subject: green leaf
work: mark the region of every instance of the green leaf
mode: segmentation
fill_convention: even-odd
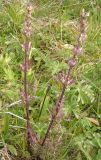
[[[8,149],[11,153],[12,154],[16,156],[17,156],[17,152],[16,148],[12,145],[8,145],[7,143],[7,147]]]
[[[98,133],[94,133],[94,136],[96,141],[100,148],[101,148],[101,135]]]
[[[97,156],[96,156],[95,160],[100,160],[101,158],[101,148],[98,152]]]
[[[3,131],[4,129],[4,134],[7,134],[9,129],[9,118],[7,114],[5,114],[4,117],[4,124]]]

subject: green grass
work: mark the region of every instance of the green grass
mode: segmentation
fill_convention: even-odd
[[[54,79],[57,73],[62,70],[66,71],[66,66],[65,62],[72,54],[69,48],[64,48],[65,44],[71,45],[75,45],[78,33],[77,28],[80,18],[80,13],[83,8],[90,13],[88,20],[88,37],[84,49],[84,54],[78,58],[78,63],[72,75],[77,82],[67,89],[63,113],[64,111],[64,116],[62,120],[57,120],[51,132],[44,148],[40,148],[36,144],[33,150],[33,158],[39,150],[40,157],[44,160],[100,160],[101,154],[101,138],[100,133],[101,129],[100,125],[101,117],[101,64],[101,0],[45,0],[37,0],[34,2],[32,1],[33,6],[32,23],[33,27],[32,42],[32,48],[29,56],[32,58],[32,68],[28,74],[28,78],[31,84],[35,86],[36,94],[31,86],[30,91],[31,94],[38,97],[30,102],[30,114],[32,127],[37,132],[39,139],[42,139],[47,129],[50,118],[49,110],[52,109],[61,90],[61,84]],[[23,60],[23,53],[21,47],[23,40],[22,30],[26,11],[26,4],[23,2],[14,0],[8,2],[0,1],[0,79],[0,146],[2,152],[6,144],[11,157],[20,160],[21,158],[32,159],[26,149],[25,134],[25,123],[24,108],[22,104],[10,105],[13,103],[20,100],[20,89],[22,86],[23,76],[20,70],[20,65]],[[38,119],[39,114],[43,103],[47,87],[50,82],[51,88],[45,100],[41,114],[39,121]],[[3,158],[6,153],[2,153]],[[93,118],[92,120],[88,118]]]

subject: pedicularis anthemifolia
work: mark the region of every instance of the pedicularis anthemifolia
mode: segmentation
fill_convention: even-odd
[[[70,84],[74,82],[74,81],[71,77],[73,68],[74,68],[77,62],[76,60],[77,56],[83,52],[83,50],[82,46],[85,42],[87,36],[86,32],[87,28],[87,19],[86,21],[88,14],[89,13],[85,13],[84,10],[83,10],[81,14],[80,21],[80,26],[79,33],[80,31],[77,41],[77,43],[74,47],[72,51],[73,54],[71,58],[67,61],[68,68],[67,73],[63,74],[65,75],[61,74],[60,79],[61,80],[63,80],[63,84],[62,82],[63,85],[61,93],[56,102],[55,108],[55,112],[52,115],[51,120],[50,122],[44,138],[41,144],[42,146],[44,145],[47,138],[50,130],[53,124],[53,123],[56,119],[63,105],[64,101],[65,93],[66,89]]]
[[[25,20],[24,29],[23,27],[24,42],[22,46],[22,47],[24,54],[24,61],[22,65],[21,64],[21,69],[24,75],[24,82],[23,89],[21,89],[21,95],[22,101],[25,107],[26,124],[26,138],[28,149],[30,149],[30,145],[35,143],[36,139],[37,139],[36,136],[35,132],[33,132],[30,124],[29,109],[29,103],[30,97],[28,88],[29,84],[28,80],[27,79],[27,75],[28,71],[30,68],[30,63],[29,65],[30,60],[29,57],[29,53],[31,49],[31,35],[32,31],[31,26],[32,7],[29,3],[27,6],[27,11]]]
[[[87,28],[87,18],[88,14],[84,12],[84,9],[81,14],[80,21],[80,26],[78,30],[79,30],[79,35],[77,39],[77,43],[74,47],[72,51],[72,57],[66,62],[68,67],[67,67],[68,69],[66,73],[62,73],[59,75],[59,79],[62,83],[63,85],[62,90],[59,97],[58,98],[55,105],[55,109],[52,114],[50,122],[45,135],[44,138],[40,144],[41,144],[42,147],[45,143],[51,128],[54,122],[60,113],[64,103],[65,93],[66,89],[75,81],[71,78],[72,76],[72,72],[77,62],[76,60],[77,56],[83,52],[83,48],[82,47],[84,44],[87,36],[86,32]],[[29,53],[31,49],[31,32],[32,34],[31,27],[31,20],[32,8],[30,4],[28,4],[27,8],[27,12],[26,16],[25,23],[23,31],[23,34],[25,38],[25,40],[22,46],[24,54],[24,61],[22,65],[21,64],[21,69],[24,74],[24,85],[22,90],[21,88],[21,95],[23,103],[25,107],[26,115],[26,136],[27,144],[30,148],[30,144],[34,144],[37,140],[37,138],[35,132],[32,131],[30,123],[29,110],[29,101],[30,97],[28,89],[27,73],[30,67],[29,64]]]

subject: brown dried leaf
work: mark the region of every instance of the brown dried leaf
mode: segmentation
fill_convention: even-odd
[[[94,118],[92,118],[86,117],[87,121],[88,120],[94,124],[98,126],[100,125],[98,120]]]

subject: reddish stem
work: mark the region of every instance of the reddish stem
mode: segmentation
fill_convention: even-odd
[[[67,85],[70,75],[72,68],[73,67],[69,67],[68,71],[65,82],[62,89],[61,93],[58,100],[57,99],[56,108],[56,112],[52,117],[47,130],[44,138],[41,144],[43,146],[47,138],[51,128],[54,122],[55,121],[58,114],[60,110],[60,106],[62,101],[64,97],[65,91],[67,87]]]
[[[84,13],[84,9],[81,15],[80,26],[80,34],[77,40],[77,44],[74,48],[72,52],[73,52],[73,54],[72,58],[68,61],[68,65],[69,67],[68,71],[66,75],[65,82],[64,82],[62,90],[60,95],[55,106],[56,106],[55,108],[55,112],[53,116],[52,117],[47,130],[44,138],[41,144],[42,146],[44,145],[47,138],[50,130],[53,124],[53,123],[56,119],[61,107],[62,103],[65,93],[65,91],[67,87],[67,86],[71,85],[67,82],[69,82],[69,78],[71,77],[71,73],[74,66],[75,68],[76,62],[76,57],[81,53],[82,49],[82,43],[84,43],[86,38],[86,31],[85,33],[86,29],[86,24],[85,26],[86,22],[86,18],[87,16],[85,12]]]
[[[27,49],[25,49],[24,62],[24,91],[25,101],[26,115],[26,132],[27,144],[29,147],[29,131],[28,133],[30,124],[29,121],[29,105],[28,96],[28,92],[27,79],[27,61],[28,63],[27,54]],[[27,39],[26,40],[27,42]]]

